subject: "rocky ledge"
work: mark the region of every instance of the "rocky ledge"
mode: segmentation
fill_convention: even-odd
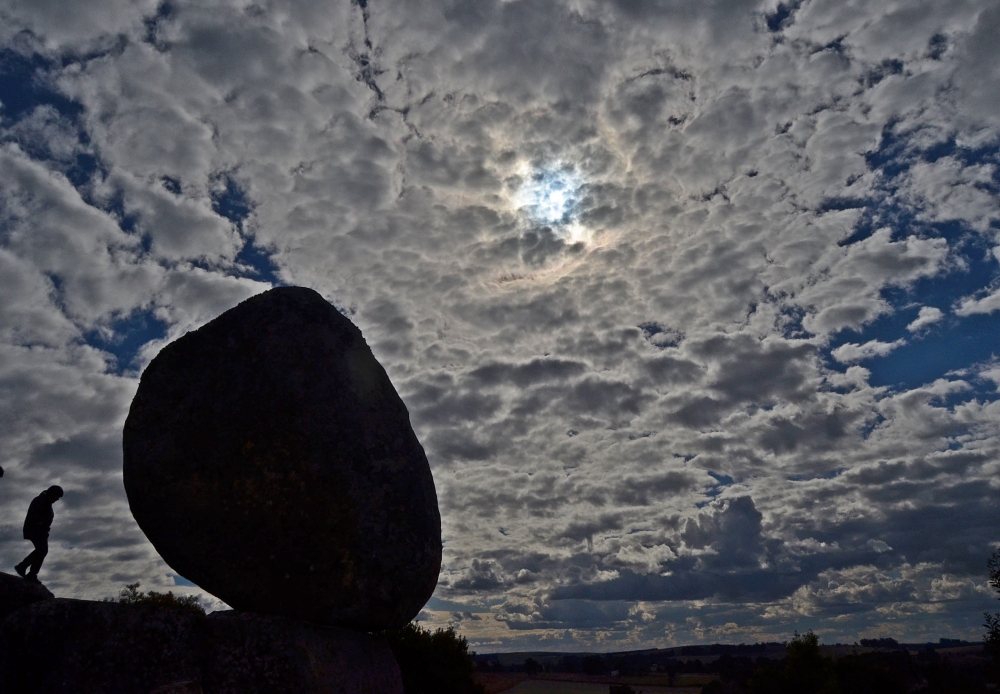
[[[18,576],[0,572],[0,621],[10,614],[20,608],[39,601],[51,599],[55,596],[40,583],[31,583]]]
[[[387,694],[403,694],[399,670],[389,646],[371,634],[317,625],[286,618],[234,611],[216,612],[207,616],[174,607],[123,604],[69,599],[46,599],[18,608],[0,621],[0,691],[46,694]]]

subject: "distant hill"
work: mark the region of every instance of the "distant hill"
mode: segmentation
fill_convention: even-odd
[[[531,658],[544,670],[559,671],[582,671],[585,660],[590,662],[592,667],[596,667],[595,658],[601,660],[606,670],[619,669],[648,672],[654,667],[667,668],[671,661],[683,663],[699,660],[706,664],[726,655],[733,657],[765,658],[776,660],[784,657],[787,644],[780,642],[765,642],[750,644],[726,644],[692,645],[624,651],[601,652],[587,651],[564,652],[558,651],[522,651],[499,653],[479,653],[474,657],[478,667],[520,668]],[[847,655],[883,650],[927,651],[962,651],[982,648],[982,643],[942,638],[938,642],[900,643],[892,639],[864,639],[862,643],[821,645],[821,651],[827,656],[837,658]]]

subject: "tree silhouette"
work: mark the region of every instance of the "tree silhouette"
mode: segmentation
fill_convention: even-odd
[[[985,646],[995,668],[1000,668],[1000,612],[984,612],[984,622],[983,626],[987,628],[987,632],[984,636]],[[996,592],[1000,594],[1000,550],[995,550],[987,562],[987,566],[989,573],[989,584]]]
[[[474,664],[465,638],[458,635],[453,628],[441,629],[432,632],[412,622],[400,629],[380,632],[391,648],[400,668],[405,694],[484,694],[484,689],[473,680]]]
[[[758,668],[749,682],[749,691],[753,694],[823,694],[836,691],[829,660],[821,655],[818,637],[810,630],[805,634],[796,633],[787,647],[786,656],[779,667],[767,666]]]
[[[592,675],[597,675],[604,674],[607,669],[603,660],[600,656],[594,655],[584,657],[582,664],[582,669],[585,674]]]
[[[119,593],[118,598],[105,598],[103,602],[114,602],[127,605],[153,605],[177,608],[195,613],[203,616],[207,613],[197,596],[175,596],[173,592],[161,593],[153,591],[144,592],[139,590],[140,582],[127,584]]]

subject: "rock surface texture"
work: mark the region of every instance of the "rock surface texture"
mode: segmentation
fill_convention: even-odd
[[[280,617],[222,611],[205,616],[176,608],[63,599],[39,602],[12,614],[0,624],[0,691],[51,694],[302,694],[309,692],[336,694],[403,694],[399,669],[387,644],[370,635],[334,627],[325,627]]]
[[[18,576],[0,572],[0,621],[15,610],[33,603],[54,598],[53,594],[40,583],[30,583]]]
[[[408,411],[356,327],[312,289],[276,288],[248,300],[165,347],[144,372],[124,428],[124,482],[133,516],[163,558],[180,574],[236,608],[368,631],[401,627],[416,615],[434,590],[441,562],[440,518],[433,481],[424,452],[410,426]]]

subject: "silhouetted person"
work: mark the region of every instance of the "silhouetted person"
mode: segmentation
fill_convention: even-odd
[[[37,576],[48,550],[48,536],[54,516],[52,504],[63,496],[63,489],[55,485],[50,487],[31,501],[23,528],[23,537],[33,543],[35,549],[22,562],[15,566],[15,571],[27,581],[39,582]]]

